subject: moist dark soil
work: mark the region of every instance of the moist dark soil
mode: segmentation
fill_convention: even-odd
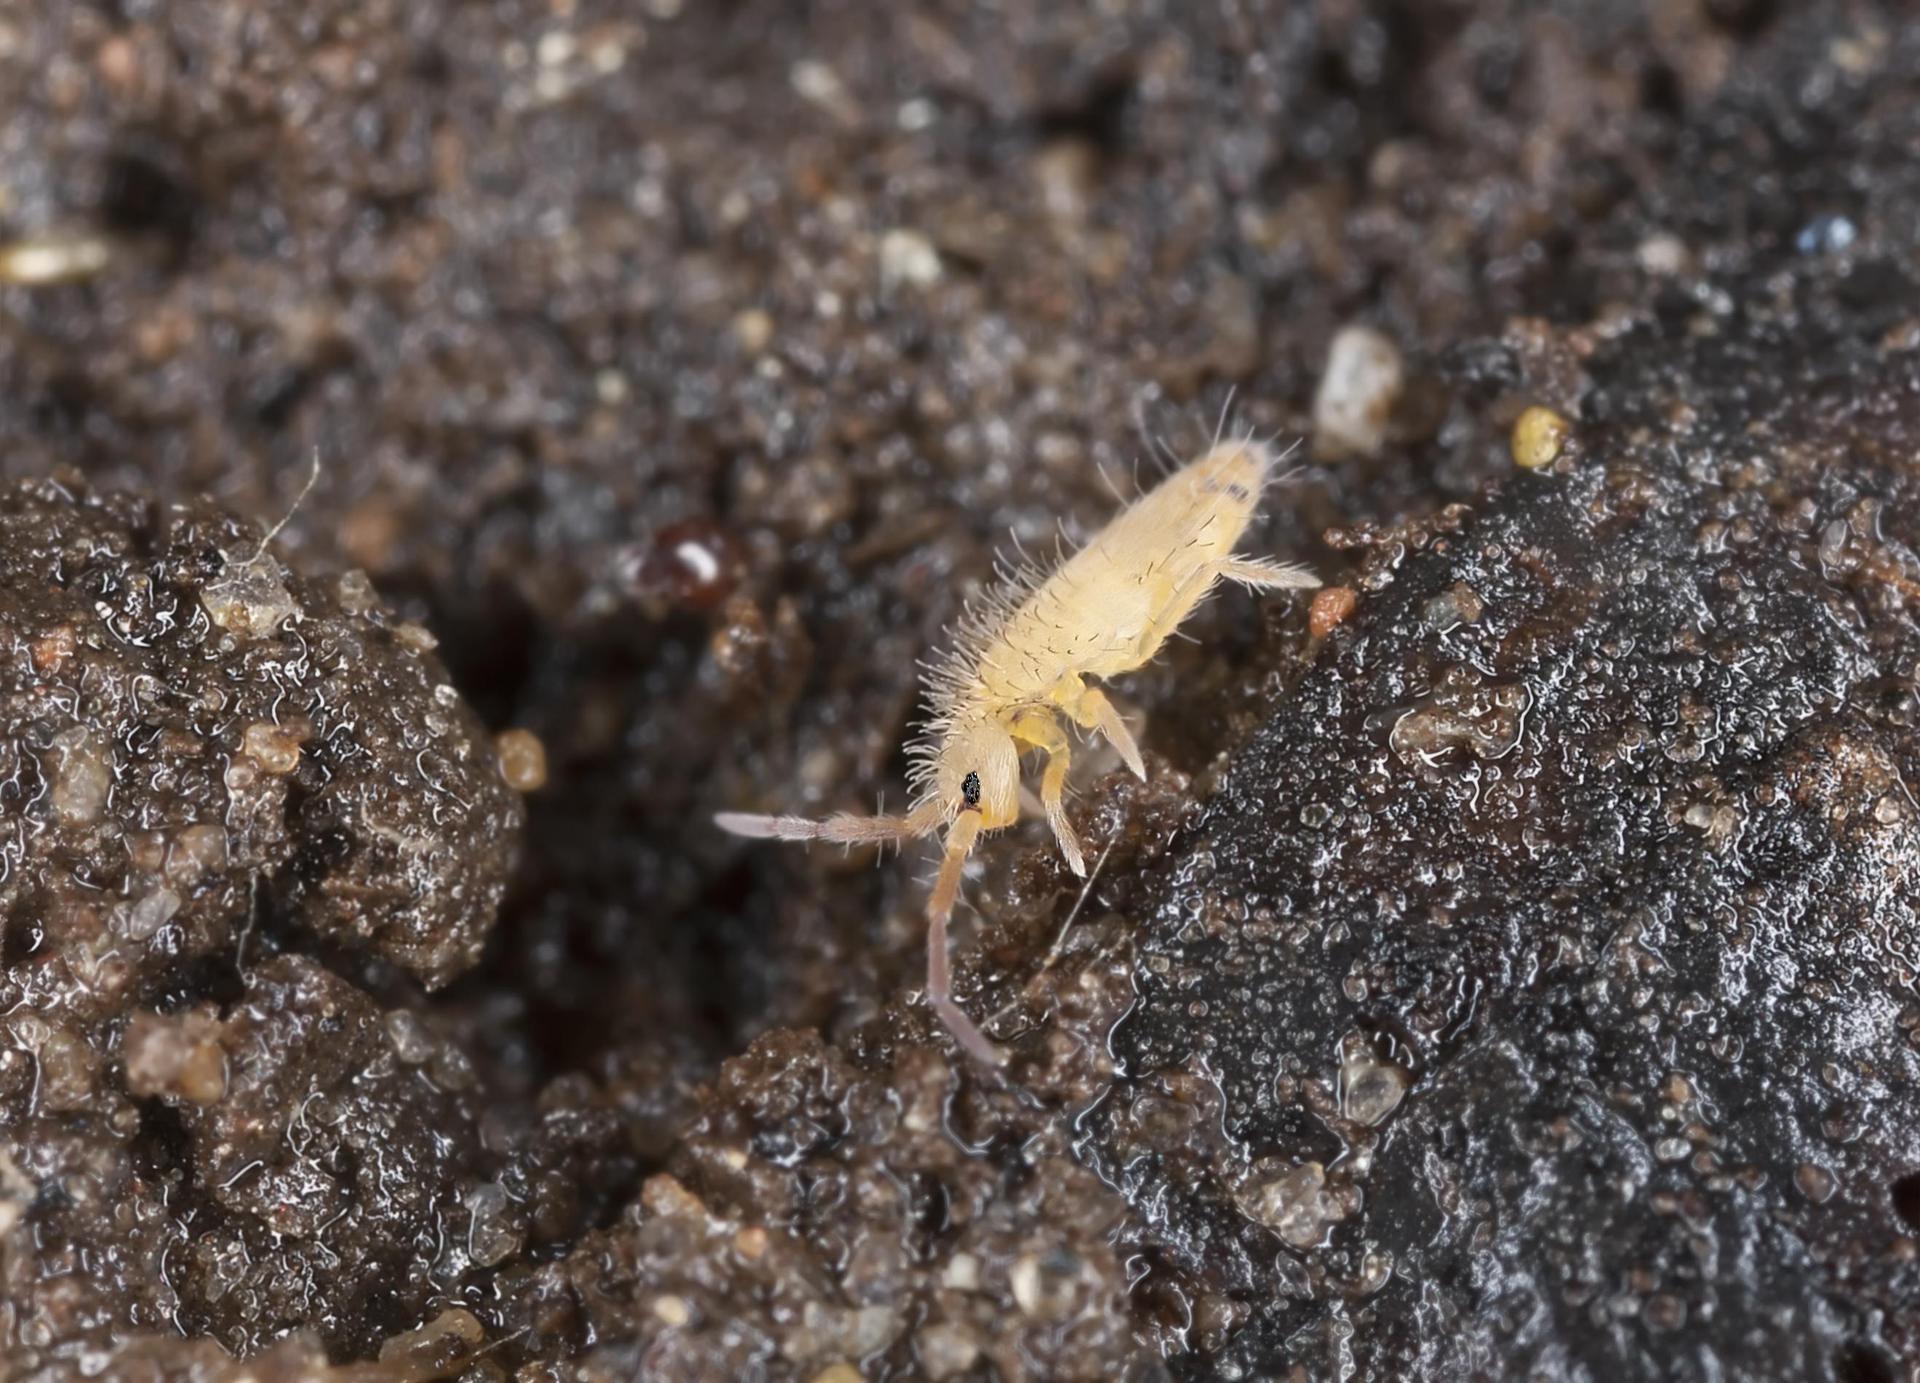
[[[0,1380],[752,1380],[1803,1379],[1920,1379],[1920,23],[1874,4],[922,3],[48,3],[0,13]],[[923,658],[1008,549],[1071,542],[1224,425],[1303,444],[1246,549],[1308,564],[1329,584],[1318,598],[1219,594],[1159,661],[1114,687],[1148,754],[1146,784],[1090,745],[1072,814],[1100,868],[1085,893],[1037,826],[982,846],[957,926],[958,995],[1012,1054],[996,1071],[959,1055],[923,1003],[925,851],[897,859],[729,839],[712,812],[865,810],[901,797]]]

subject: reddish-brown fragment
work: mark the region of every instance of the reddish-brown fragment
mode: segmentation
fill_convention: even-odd
[[[1312,638],[1321,640],[1348,618],[1357,605],[1357,593],[1349,586],[1325,587],[1314,596],[1309,609],[1309,631]]]
[[[746,565],[737,540],[719,524],[708,518],[691,518],[671,524],[661,529],[635,558],[628,581],[633,592],[652,611],[659,615],[676,608],[704,612],[719,608],[735,590]]]

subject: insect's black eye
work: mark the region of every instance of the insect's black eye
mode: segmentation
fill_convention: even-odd
[[[964,778],[961,786],[963,798],[968,808],[978,808],[980,801],[981,786],[978,772],[969,772]]]

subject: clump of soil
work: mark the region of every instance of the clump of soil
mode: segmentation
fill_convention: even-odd
[[[524,809],[504,782],[491,738],[453,687],[425,628],[396,618],[358,571],[329,580],[297,578],[264,548],[262,534],[206,505],[173,506],[49,481],[0,493],[0,599],[9,665],[0,712],[0,750],[18,828],[1,848],[0,923],[10,961],[86,979],[94,1007],[165,990],[199,965],[234,969],[246,929],[300,927],[316,942],[367,954],[436,988],[476,962],[513,867]]]
[[[491,1189],[478,1137],[482,1109],[470,1060],[435,1041],[409,1009],[383,1014],[371,992],[418,995],[475,962],[514,865],[524,808],[503,780],[491,739],[448,680],[425,630],[394,617],[358,572],[323,581],[295,576],[263,547],[261,532],[204,504],[171,506],[50,481],[0,492],[0,774],[12,828],[0,848],[0,924],[8,1043],[0,1061],[14,1358],[169,1326],[245,1348],[268,1344],[287,1323],[334,1321],[335,1338],[365,1349],[419,1321],[432,1272],[471,1272],[474,1235],[460,1264],[421,1258],[417,1226]],[[502,1243],[524,1233],[502,1208]]]

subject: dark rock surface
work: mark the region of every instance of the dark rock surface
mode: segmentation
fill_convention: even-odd
[[[0,798],[0,1357],[32,1379],[1084,1378],[1817,1378],[1878,1383],[1920,1370],[1915,777],[1920,30],[1890,5],[1664,4],[573,3],[55,4],[0,14],[0,471],[7,475]],[[918,1002],[921,885],[911,864],[740,846],[705,826],[714,808],[855,808],[899,787],[915,669],[1005,541],[1099,524],[1154,433],[1181,453],[1211,433],[1231,386],[1245,424],[1309,438],[1311,463],[1249,544],[1309,562],[1356,597],[1350,609],[1225,595],[1121,695],[1146,721],[1146,787],[1086,754],[1077,819],[1103,866],[1054,966],[1040,966],[1078,891],[1038,834],[996,840],[968,885],[960,993],[1019,1053],[1005,1080],[957,1063]],[[548,778],[521,827],[483,725],[538,733]],[[1507,431],[1528,404],[1565,415],[1572,441],[1545,472],[1516,475]],[[272,546],[228,513],[285,514],[320,453],[320,481]],[[1366,366],[1316,402],[1330,356]]]
[[[1578,455],[1374,555],[1365,572],[1392,578],[1334,633],[1278,711],[1234,758],[1202,819],[1164,869],[1164,899],[1142,931],[1136,1007],[1113,1044],[1132,1077],[1097,1112],[1081,1150],[1140,1209],[1138,1238],[1177,1292],[1219,1294],[1251,1319],[1203,1373],[1334,1376],[1343,1355],[1375,1377],[1888,1377],[1920,1351],[1920,1212],[1913,1195],[1920,1158],[1920,802],[1920,636],[1910,602],[1920,591],[1920,357],[1882,358],[1832,338],[1778,349],[1803,391],[1756,400],[1746,351],[1715,338],[1680,349],[1631,331],[1592,358]]]

